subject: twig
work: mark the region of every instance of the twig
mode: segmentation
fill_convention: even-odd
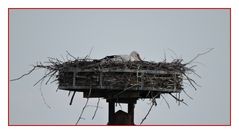
[[[186,104],[183,99],[179,99],[170,93],[169,93],[173,98],[180,102],[181,102],[187,106],[188,106],[187,102]]]
[[[178,99],[180,100],[181,97],[179,96],[182,94],[178,93]],[[180,101],[178,101],[178,105],[180,106]]]
[[[154,105],[155,105],[153,101],[152,102],[152,103],[147,113],[143,119],[142,120],[140,124],[140,125],[144,122],[151,111]]]
[[[71,106],[76,92],[77,91],[74,91],[74,92],[71,99],[70,104]]]
[[[115,95],[114,96],[114,97],[120,95],[127,90],[136,86],[138,86],[138,84],[136,84],[131,86],[127,88],[126,88],[122,91],[121,91]]]
[[[88,97],[84,106],[78,119],[75,125],[77,125],[80,120],[81,118],[82,120],[82,116],[85,109],[88,103],[89,99]]]
[[[122,110],[122,105],[119,103],[118,103],[121,110]]]
[[[198,54],[192,59],[188,62],[185,64],[189,64],[199,57],[203,55],[208,53],[214,49],[215,48],[212,48],[204,52]]]
[[[164,62],[166,62],[166,54],[164,49]]]
[[[174,56],[178,57],[178,56],[172,49],[168,48],[169,52],[170,50],[174,55]]]
[[[68,96],[70,96],[71,92],[70,90],[68,93]]]
[[[88,96],[86,102],[84,106],[78,119],[75,125],[77,125],[80,120],[81,119],[85,109],[87,106],[89,99],[89,98],[91,94],[91,90],[92,90],[90,85],[90,88]]]
[[[145,96],[148,97],[150,95],[151,91],[148,91],[147,95]]]
[[[87,57],[83,58],[85,59],[89,58],[94,47],[93,46],[90,50],[89,54],[85,56]]]
[[[169,109],[170,109],[170,105],[169,104],[163,95],[161,93],[161,95],[163,99],[166,103]]]
[[[65,58],[61,55],[61,57],[64,63],[65,62],[66,62]]]
[[[143,119],[142,120],[140,124],[140,125],[144,122],[151,111],[154,105],[157,105],[156,101],[156,97],[161,94],[160,93],[160,91],[158,94],[153,97],[151,103],[152,101],[152,103],[147,113]]]
[[[70,56],[75,60],[77,60],[77,58],[72,55],[67,51],[66,51],[69,56]]]
[[[41,80],[40,87],[40,91],[41,97],[45,105],[50,109],[51,109],[51,106],[47,103],[43,94],[42,87],[43,80],[42,82]]]
[[[186,78],[192,87],[196,90],[197,90],[197,89],[191,81],[189,77],[184,73],[183,74]]]
[[[190,96],[189,95],[184,89],[182,90],[186,95],[187,96],[192,100],[194,99]]]
[[[45,84],[46,86],[48,83],[55,74],[56,73],[58,72],[56,71],[54,71],[49,77]]]
[[[203,78],[201,76],[194,71],[191,71],[191,72],[200,78]]]
[[[44,80],[47,76],[53,72],[54,71],[50,71],[50,72],[44,75],[41,79],[36,82],[33,86],[37,85],[39,82]]]
[[[201,87],[201,85],[199,85],[199,84],[195,82],[196,81],[192,79],[187,76],[186,75],[187,78],[188,79],[193,82],[196,86]],[[185,73],[183,74],[187,75]]]
[[[11,81],[15,81],[20,79],[27,75],[31,74],[36,68],[36,66],[33,66],[33,67],[28,73],[24,74],[21,76],[17,78],[10,80]]]
[[[190,63],[192,64],[196,64],[200,65],[204,67],[205,67],[207,66],[203,63],[196,61]]]
[[[100,98],[98,98],[97,105],[93,116],[92,119],[93,120],[98,110],[99,106]]]

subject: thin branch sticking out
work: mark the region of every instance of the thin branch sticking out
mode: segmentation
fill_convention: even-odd
[[[43,80],[42,82],[41,80],[40,87],[40,92],[42,99],[44,103],[47,107],[47,108],[51,109],[51,106],[47,103],[45,98],[43,94],[42,87]]]
[[[92,119],[93,120],[98,110],[99,106],[100,98],[98,98],[97,105],[93,116]]]
[[[29,75],[30,74],[35,70],[37,66],[33,66],[33,68],[27,73],[26,73],[19,77],[11,80],[9,81],[15,81],[20,79],[24,77],[25,76]]]
[[[182,91],[184,92],[186,96],[190,98],[192,100],[194,99],[183,89]]]
[[[173,98],[180,102],[181,102],[187,106],[189,105],[183,101],[185,100],[181,99],[180,99],[176,97],[170,93],[169,93]]]
[[[76,92],[77,91],[74,91],[74,92],[71,99],[70,104],[71,106]],[[69,91],[69,93],[70,93],[70,92]]]
[[[140,125],[144,122],[151,111],[154,105],[155,107],[157,105],[156,100],[156,98],[159,97],[157,96],[161,94],[159,93],[153,97],[151,101],[151,105],[147,113],[143,119],[142,120],[140,124]]]
[[[210,49],[204,52],[198,54],[192,59],[187,63],[185,64],[189,64],[195,60],[199,57],[208,53],[214,49],[215,48],[210,48]]]
[[[77,60],[77,58],[72,55],[67,51],[66,51],[69,56],[70,56],[75,60]]]
[[[90,88],[88,96],[85,104],[83,108],[82,109],[81,113],[75,125],[77,125],[79,122],[81,118],[82,120],[82,116],[84,112],[84,111],[87,106],[89,99],[89,98],[91,94],[91,90],[93,89]]]
[[[78,119],[75,125],[77,125],[79,122],[81,118],[82,120],[82,116],[85,109],[88,103],[89,99],[88,97],[84,106]]]
[[[170,105],[169,104],[163,95],[161,93],[161,96],[166,103],[169,109],[170,109]]]

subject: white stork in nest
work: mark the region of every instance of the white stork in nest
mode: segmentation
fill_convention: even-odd
[[[103,63],[109,61],[117,62],[121,62],[136,61],[142,61],[142,60],[139,55],[136,51],[133,51],[129,54],[131,55],[116,55],[106,56],[105,58],[101,59],[102,64]]]

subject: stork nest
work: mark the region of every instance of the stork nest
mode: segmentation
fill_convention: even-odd
[[[180,100],[180,95],[177,97],[171,93],[179,93],[182,91],[190,98],[191,98],[185,91],[183,88],[183,80],[186,80],[195,90],[198,85],[195,81],[188,76],[190,74],[194,74],[200,77],[195,71],[194,68],[196,65],[189,66],[192,62],[200,56],[205,54],[211,51],[213,49],[209,49],[208,51],[201,53],[197,54],[193,59],[184,64],[182,59],[176,59],[171,62],[166,62],[166,59],[162,62],[137,61],[131,62],[117,62],[113,61],[101,62],[101,60],[88,58],[88,56],[82,59],[76,58],[67,52],[69,56],[70,56],[74,59],[72,60],[63,61],[56,58],[48,58],[48,61],[44,63],[40,62],[33,66],[33,67],[30,71],[15,79],[10,80],[13,81],[18,80],[32,73],[36,69],[46,69],[45,73],[34,85],[45,83],[46,84],[50,83],[57,82],[59,87],[57,88],[64,90],[73,91],[73,93],[70,104],[71,106],[74,96],[77,91],[86,93],[87,101],[78,119],[77,123],[82,117],[83,112],[87,105],[89,97],[103,97],[107,99],[110,96],[114,96],[119,97],[119,95],[125,92],[131,91],[136,92],[144,92],[143,96],[136,96],[136,98],[150,98],[152,103],[150,108],[148,112],[141,122],[141,125],[148,115],[152,108],[152,107],[157,105],[156,98],[163,97],[169,108],[169,105],[165,99],[162,94],[166,93],[170,95],[179,102],[186,104],[181,98]],[[98,96],[97,92],[101,92],[108,95],[102,96]],[[98,99],[96,110],[92,119],[93,119],[96,113],[99,103]],[[152,94],[148,97],[149,93],[154,93]],[[147,96],[144,94],[147,93]]]
[[[183,90],[183,80],[187,80],[193,88],[197,89],[196,88],[197,83],[187,75],[191,73],[196,74],[193,68],[196,66],[187,67],[188,63],[184,64],[182,63],[183,59],[176,59],[171,62],[157,62],[141,61],[117,62],[113,61],[101,62],[101,60],[95,59],[84,58],[84,59],[75,58],[74,60],[69,60],[65,62],[60,60],[56,58],[49,58],[47,62],[41,63],[37,63],[37,65],[33,65],[33,69],[27,73],[18,78],[11,80],[12,81],[20,79],[25,76],[28,75],[38,68],[46,69],[46,72],[42,78],[34,84],[34,86],[45,81],[45,85],[51,82],[57,82],[59,86],[59,89],[74,91],[81,91],[89,89],[124,90],[139,90],[156,91],[164,93],[177,93]]]
[[[173,92],[179,92],[183,89],[182,85],[183,75],[186,75],[186,71],[193,71],[182,64],[182,59],[178,59],[169,63],[165,62],[154,62],[142,61],[116,62],[110,61],[102,63],[100,60],[76,60],[63,63],[59,69],[57,77],[59,84],[59,89],[72,90],[78,90],[78,91],[91,88],[94,89],[122,90],[126,89],[131,90],[139,90],[143,91],[146,90],[150,91]]]

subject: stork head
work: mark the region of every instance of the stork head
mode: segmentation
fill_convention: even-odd
[[[132,51],[130,54],[130,60],[133,61],[142,61],[142,60],[139,55],[136,51]]]

